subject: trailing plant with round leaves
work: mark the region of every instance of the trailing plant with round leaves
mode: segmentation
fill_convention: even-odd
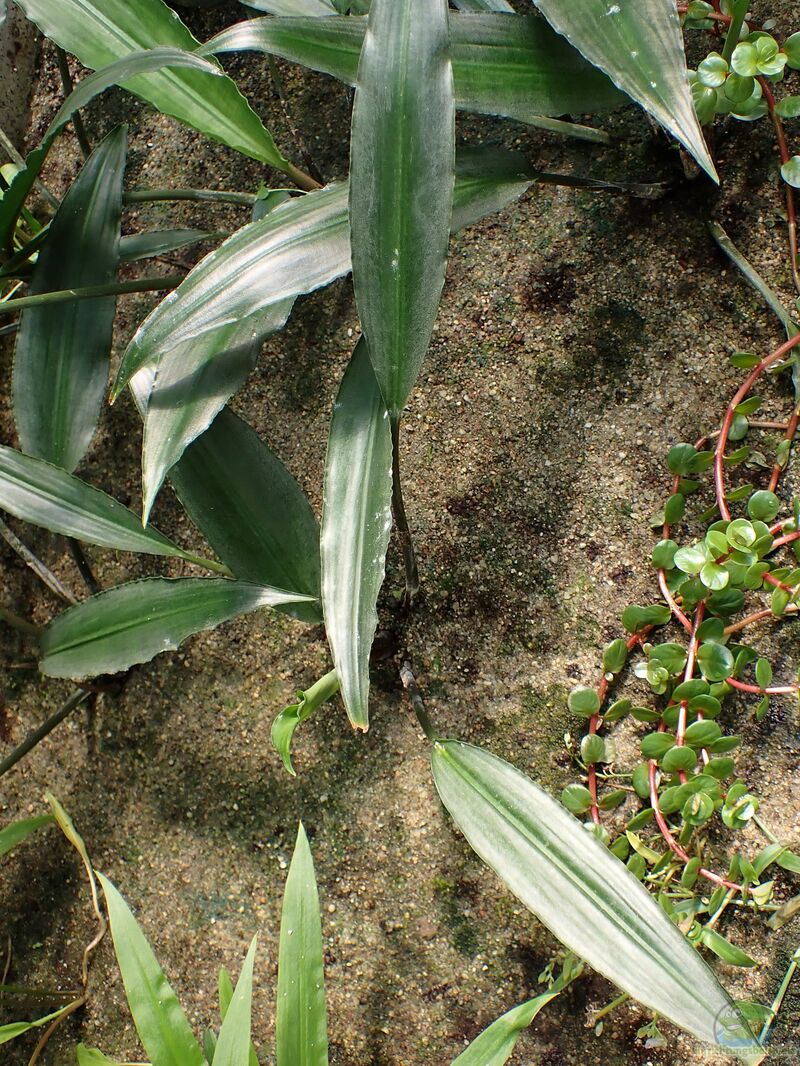
[[[5,311],[21,310],[15,373],[15,414],[25,455],[8,450],[0,469],[0,504],[18,517],[99,545],[172,556],[215,572],[216,578],[151,579],[97,592],[56,618],[39,637],[42,673],[78,679],[126,670],[202,630],[266,605],[326,627],[335,669],[277,718],[272,736],[288,769],[294,728],[339,689],[353,726],[369,726],[369,661],[393,515],[405,560],[407,607],[418,591],[417,567],[399,470],[401,416],[424,361],[436,319],[451,232],[515,200],[538,180],[611,189],[612,183],[542,174],[524,158],[491,149],[455,152],[455,110],[502,116],[591,141],[609,142],[604,131],[563,120],[564,114],[615,107],[627,93],[667,128],[713,178],[717,174],[692,105],[676,11],[660,0],[625,6],[592,0],[576,7],[536,0],[544,18],[510,13],[502,1],[466,0],[452,13],[444,0],[372,0],[372,4],[300,0],[253,4],[271,15],[229,28],[202,47],[160,0],[148,0],[135,11],[118,0],[19,0],[46,35],[97,72],[80,83],[0,201],[5,280],[29,282],[29,296],[5,299]],[[656,560],[666,604],[632,605],[622,618],[627,633],[605,650],[603,684],[573,693],[569,706],[590,724],[575,753],[586,779],[565,791],[563,807],[490,753],[438,737],[416,695],[415,706],[432,745],[433,772],[441,798],[477,852],[568,946],[644,1004],[700,1037],[759,1061],[762,1051],[746,1020],[695,950],[700,944],[729,961],[747,957],[713,928],[729,901],[707,912],[684,904],[698,875],[740,895],[743,908],[771,907],[762,873],[789,854],[775,851],[720,875],[700,865],[702,830],[717,813],[729,830],[754,820],[758,801],[732,773],[728,752],[737,745],[714,720],[729,689],[777,690],[760,661],[754,686],[742,680],[752,655],[726,632],[748,593],[772,586],[771,613],[793,614],[800,574],[774,565],[776,484],[748,495],[747,517],[732,518],[724,485],[725,443],[744,439],[754,410],[748,387],[728,411],[715,450],[683,444],[668,459],[674,478]],[[286,175],[302,192],[216,194],[252,209],[252,218],[183,277],[115,282],[118,263],[193,239],[185,234],[143,234],[123,246],[119,230],[123,204],[170,196],[169,190],[124,190],[124,131],[116,131],[93,152],[50,223],[33,219],[25,204],[56,135],[93,94],[118,82],[179,120]],[[363,329],[332,411],[320,526],[303,493],[265,444],[225,408],[257,363],[262,340],[285,325],[296,299],[350,272]],[[349,182],[323,186],[288,160],[213,56],[238,49],[283,56],[355,85]],[[104,881],[120,964],[142,1042],[154,1061],[240,1063],[248,1056],[253,945],[236,989],[222,981],[223,1028],[200,1047],[122,898]],[[127,509],[72,475],[96,427],[98,383],[108,378],[114,297],[150,288],[174,289],[139,327],[124,353],[112,396],[129,386],[144,423],[144,525],[135,529]],[[794,60],[795,45],[750,32],[737,44],[744,12],[734,3],[724,50],[701,62],[693,85],[726,93],[743,115],[757,84],[764,94]],[[288,999],[294,973],[308,965],[320,985],[316,925],[305,942],[282,937],[286,1000],[279,997],[277,1057],[285,1066],[325,1061],[324,1006]],[[165,477],[221,561],[196,556],[146,526]],[[629,716],[654,724],[627,786],[598,791],[598,781],[617,784],[613,746],[597,733],[600,723]],[[700,474],[713,465],[719,515],[698,541],[681,544],[671,538]],[[458,1062],[505,1061],[522,1026],[550,993],[501,1018]],[[608,686],[639,647],[644,655],[635,672],[653,692],[655,707],[605,706]],[[612,842],[599,817],[645,789],[651,804]],[[648,643],[649,634],[675,616],[690,634],[689,642]],[[659,856],[645,828],[652,816],[668,848]],[[753,369],[757,376],[795,348],[792,341]],[[46,372],[49,392],[43,414],[35,383]],[[660,908],[639,881],[645,876],[662,890]],[[676,906],[668,888],[678,876],[684,892]],[[691,4],[689,23],[714,22]],[[590,813],[590,833],[569,813]],[[302,881],[312,880],[305,845]],[[676,928],[689,913],[688,939]],[[73,362],[85,386],[74,390]],[[84,1048],[82,1062],[103,1061]]]

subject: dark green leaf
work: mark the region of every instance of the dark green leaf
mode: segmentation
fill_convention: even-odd
[[[635,3],[606,0],[583,0],[579,3],[565,3],[561,0],[533,0],[536,5],[555,28],[591,62],[607,73],[611,79],[677,138],[711,177],[717,180],[717,175],[695,113],[690,90],[680,21],[676,9],[662,0],[639,0]]]
[[[322,603],[327,633],[347,712],[354,726],[368,728],[369,657],[377,622],[376,601],[384,576],[385,557],[391,529],[391,437],[388,415],[370,362],[366,342],[362,339],[358,344],[343,379],[332,416],[326,461],[321,539],[322,580]]]
[[[601,111],[616,107],[625,100],[608,78],[588,63],[541,19],[529,16],[509,18],[502,14],[449,14],[456,105],[459,109],[510,118],[536,125],[541,117]],[[247,49],[267,52],[329,74],[354,86],[367,20],[349,17],[322,19],[262,19],[241,23],[221,32],[200,50],[209,53]]]
[[[161,256],[191,244],[214,239],[220,235],[214,233],[190,229],[146,231],[121,237],[119,250],[121,261],[134,261]]]
[[[286,589],[313,597],[314,602],[279,605],[278,610],[309,622],[321,621],[320,594],[319,525],[307,499],[294,478],[248,424],[226,408],[217,416],[209,430],[189,446],[169,477],[189,517],[238,579],[261,585]]]
[[[13,388],[15,420],[23,451],[71,471],[76,467],[89,447],[101,410],[109,373],[109,358],[116,299],[112,296],[25,309],[21,314],[14,357]],[[123,177],[126,157],[126,129],[119,126],[93,152],[62,201],[37,260],[30,285],[30,295],[55,290],[107,284],[115,278],[118,264]]]
[[[721,1044],[734,1035],[728,1028],[747,1027],[712,973],[655,901],[614,855],[556,802],[511,765],[478,748],[452,741],[435,743],[432,757],[434,777],[441,799],[476,852],[565,945],[633,997],[704,1040]],[[751,1035],[748,1051],[757,1048]]]
[[[134,5],[127,0],[17,0],[25,13],[51,40],[78,57],[83,65],[96,70],[136,52],[165,48],[192,52],[199,44],[180,19],[160,0],[137,0]],[[205,134],[265,164],[283,169],[287,162],[276,147],[271,136],[230,79],[220,71],[218,78],[199,70],[169,69],[123,78],[124,87],[143,98],[165,114],[172,116]]]
[[[455,107],[446,0],[409,0],[403,5],[390,0],[372,0],[367,31],[360,57],[352,121],[349,204],[354,291],[359,314],[369,345],[369,354],[390,418],[398,422],[428,349],[444,282],[455,176]]]
[[[336,8],[327,0],[241,0],[250,7],[277,16],[295,17],[300,16],[320,17],[337,15]]]
[[[152,527],[145,529],[136,515],[110,496],[57,467],[4,446],[0,446],[0,508],[27,522],[88,543],[119,550],[177,557],[196,561],[196,557],[180,548]]]
[[[10,246],[16,221],[50,150],[58,134],[74,113],[84,107],[97,95],[111,86],[125,81],[133,75],[177,68],[204,72],[208,76],[217,77],[220,73],[216,67],[200,57],[175,48],[157,48],[131,53],[83,79],[60,107],[37,148],[28,153],[25,167],[15,177],[0,201],[0,242],[6,247]],[[48,0],[54,4],[61,0]]]
[[[104,875],[98,874],[104,892],[114,946],[129,1006],[141,1041],[154,1066],[205,1066],[205,1060],[175,995],[158,963],[146,938],[119,892]]]
[[[328,1066],[327,1024],[319,901],[312,857],[304,828],[301,823],[285,889],[281,923],[278,971],[276,1034],[277,1066]]]
[[[146,662],[162,651],[175,649],[190,635],[214,627],[231,618],[261,608],[305,599],[299,594],[226,579],[169,579],[153,578],[129,583],[96,595],[61,614],[42,633],[40,670],[48,676],[78,678],[122,671],[135,664]]]

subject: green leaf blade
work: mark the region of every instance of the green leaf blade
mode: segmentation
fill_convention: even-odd
[[[96,70],[135,52],[167,47],[192,52],[199,44],[175,13],[160,0],[138,0],[134,5],[127,0],[18,0],[22,9],[47,37],[78,57],[83,65]],[[270,135],[232,81],[222,73],[212,82],[211,75],[198,71],[170,69],[131,77],[123,85],[163,112],[242,153],[268,165],[283,169],[287,164]]]
[[[124,551],[188,558],[189,554],[153,528],[144,529],[139,518],[112,497],[89,485],[58,467],[4,446],[0,446],[0,508],[27,522],[59,534],[104,547]]]
[[[226,408],[218,415],[210,429],[194,442],[171,472],[171,482],[190,518],[238,579],[275,588],[286,588],[314,598],[314,602],[288,604],[277,609],[309,622],[320,622],[320,527],[305,494],[285,467],[248,424]]]
[[[579,3],[564,3],[560,0],[533,0],[550,24],[590,61],[597,66],[679,140],[702,168],[717,182],[718,177],[696,116],[689,86],[682,32],[676,6],[661,0],[583,0]]]
[[[15,821],[4,827],[0,832],[0,857],[5,855],[38,829],[54,822],[54,817],[48,814]]]
[[[561,941],[598,971],[640,1002],[664,1015],[702,1040],[723,1045],[746,1036],[749,1052],[758,1053],[757,1043],[712,972],[635,877],[569,813],[511,765],[478,748],[452,741],[436,743],[431,760],[438,794],[476,852]]]
[[[225,579],[173,579],[151,578],[129,583],[96,595],[61,614],[43,631],[41,642],[41,671],[48,676],[78,679],[108,673],[113,674],[150,660],[162,651],[173,650],[194,633],[212,628],[238,615],[264,607],[304,600],[303,595]]]
[[[504,117],[536,125],[543,116],[557,116],[614,109],[627,100],[617,87],[540,17],[519,15],[510,20],[505,14],[460,14],[451,12],[449,18],[456,106],[461,110]],[[217,35],[200,48],[200,54],[215,54],[227,51],[250,50],[263,51],[303,65],[355,85],[367,19],[355,17],[325,18],[264,18],[236,24]]]
[[[16,424],[23,451],[72,471],[87,451],[97,425],[108,380],[109,358],[116,301],[114,296],[23,310],[15,348],[12,389]],[[68,191],[52,223],[34,270],[29,294],[107,284],[115,279],[118,264],[123,180],[127,138],[124,126],[117,128],[95,149]]]
[[[369,656],[377,624],[376,602],[384,577],[385,559],[391,528],[392,450],[389,418],[370,361],[366,342],[363,338],[355,349],[335,403],[328,440],[321,531],[322,601],[326,630],[347,713],[354,727],[368,729]]]
[[[118,890],[103,874],[98,874],[104,892],[114,946],[128,1002],[139,1037],[154,1066],[205,1066],[205,1059],[176,997],[145,936]]]
[[[332,185],[320,191],[287,201],[263,218],[242,228],[197,265],[179,287],[156,307],[137,332],[124,355],[113,394],[116,398],[135,372],[145,365],[153,364],[178,345],[247,319],[253,339],[276,327],[269,324],[275,304],[322,286],[347,271],[349,260],[345,186]]]
[[[350,184],[351,251],[356,302],[380,389],[392,419],[397,420],[417,378],[429,345],[444,283],[455,174],[455,105],[446,0],[410,0],[402,5],[390,0],[373,0],[359,65],[352,121]]]
[[[508,1011],[489,1026],[472,1042],[468,1048],[453,1061],[452,1066],[504,1066],[513,1051],[519,1037],[524,1029],[529,1026],[541,1010],[559,994],[557,990],[540,995]]]
[[[253,972],[258,937],[254,937],[249,949],[233,994],[224,1011],[224,1020],[218,1038],[214,1054],[214,1066],[244,1066],[248,1059],[250,1046]]]
[[[328,1066],[328,1043],[321,927],[318,896],[313,861],[304,827],[301,822],[285,888],[281,924],[278,973],[276,1031],[276,1048],[277,1066]]]

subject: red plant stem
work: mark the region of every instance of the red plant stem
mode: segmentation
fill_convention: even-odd
[[[600,824],[600,812],[597,799],[597,779],[596,764],[587,765],[587,786],[592,797],[591,810],[591,816],[595,824]],[[653,627],[648,625],[644,630],[629,637],[626,643],[627,648],[629,652],[638,644],[642,642]],[[609,682],[604,673],[596,690],[602,708],[608,693]],[[602,714],[598,713],[591,717],[589,724],[589,734],[596,734],[602,719]]]
[[[750,625],[766,619],[775,619],[779,616],[774,615],[771,609],[768,608],[754,613],[739,621],[725,628],[724,633],[728,635],[738,632]],[[784,613],[789,613],[796,614],[798,609],[790,604],[786,609]]]
[[[768,368],[779,360],[800,343],[800,333],[788,340],[763,360],[753,369],[728,405],[714,452],[714,475],[717,506],[723,519],[730,520],[732,516],[725,497],[724,458],[729,435],[736,408],[745,398],[755,383]]]
[[[795,410],[787,426],[784,439],[791,444],[795,437],[800,419],[800,411]],[[780,464],[776,462],[773,468],[769,484],[769,491],[775,492],[784,468]]]
[[[796,541],[800,538],[800,531],[796,531],[779,538],[773,542],[773,550]]]
[[[690,856],[674,839],[667,823],[660,809],[658,801],[658,792],[656,778],[657,764],[655,760],[649,760],[649,773],[650,799],[656,821],[665,841],[673,852],[684,864],[690,862]],[[709,881],[737,892],[742,892],[742,886],[735,884],[704,868],[700,868],[699,874]]]
[[[753,694],[764,695],[777,695],[794,694],[800,691],[800,687],[796,685],[786,686],[776,686],[765,688],[755,685],[748,684],[729,677],[725,683],[738,690]]]
[[[796,289],[800,293],[800,273],[798,269],[798,246],[796,205],[793,187],[785,182],[785,190],[792,276]],[[776,110],[776,102],[769,83],[765,77],[758,77],[758,81],[762,88],[764,97],[775,131],[781,163],[786,164],[791,157],[782,121]]]

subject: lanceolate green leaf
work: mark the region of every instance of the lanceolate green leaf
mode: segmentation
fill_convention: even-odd
[[[24,12],[47,37],[78,57],[84,66],[97,70],[134,52],[167,47],[192,52],[199,44],[176,14],[160,0],[39,0],[17,0]],[[125,79],[124,86],[162,111],[256,160],[283,169],[288,163],[277,149],[271,136],[230,79],[224,75],[213,81],[207,72],[171,68]]]
[[[57,1011],[31,1022],[13,1022],[0,1026],[0,1045],[4,1044],[36,1028],[39,1028],[58,1018],[68,1008],[62,1008]]]
[[[160,303],[138,330],[125,353],[114,391],[116,397],[130,378],[143,365],[153,363],[180,344],[206,333],[247,319],[254,340],[267,331],[263,323],[274,321],[276,303],[331,282],[341,271],[341,262],[347,258],[346,186],[335,185],[286,202],[260,220],[242,228],[200,263],[176,290]]]
[[[81,678],[122,671],[137,663],[147,662],[160,652],[175,649],[190,635],[214,627],[238,615],[261,608],[306,599],[299,594],[226,579],[171,579],[152,578],[129,583],[99,594],[59,615],[45,630],[41,639],[41,671],[48,676]]]
[[[174,993],[158,963],[146,938],[124,900],[112,883],[103,874],[98,874],[103,888],[115,950],[128,1002],[141,1042],[154,1066],[205,1066],[205,1059]]]
[[[494,1022],[475,1039],[466,1050],[453,1061],[452,1066],[503,1066],[511,1055],[522,1031],[529,1026],[541,1010],[558,995],[558,990],[542,994],[509,1011]]]
[[[108,381],[109,358],[116,301],[114,296],[26,309],[21,314],[14,357],[13,390],[15,420],[23,451],[73,471],[89,447],[99,416]],[[48,237],[39,254],[30,285],[30,294],[109,283],[115,278],[118,265],[123,178],[126,155],[126,130],[120,126],[94,150],[66,195],[50,226]]]
[[[161,48],[131,54],[83,79],[60,107],[38,147],[28,154],[25,168],[18,172],[0,201],[0,241],[5,248],[10,246],[15,224],[26,199],[58,134],[75,112],[80,110],[96,96],[111,86],[123,82],[132,75],[170,68],[187,68],[203,72],[212,77],[218,77],[222,74],[216,67],[196,55],[173,48]]]
[[[533,0],[554,28],[565,36],[586,58],[608,74],[611,79],[677,138],[711,177],[717,180],[717,175],[695,113],[689,85],[682,33],[676,6],[666,0],[583,0],[579,3],[565,3],[561,0]]]
[[[154,230],[123,236],[120,242],[120,260],[125,261],[136,261],[163,255],[195,243],[211,240],[221,235],[192,229],[181,230]]]
[[[277,609],[309,622],[321,621],[320,597],[319,526],[307,498],[286,468],[249,425],[226,408],[218,415],[210,429],[193,443],[170,473],[171,482],[189,516],[220,557],[240,580],[294,591],[314,597],[313,602],[288,604]]]
[[[745,1023],[710,969],[637,879],[587,829],[552,798],[511,765],[477,747],[453,741],[435,742],[431,764],[440,798],[476,852],[564,944],[634,998],[705,1041],[731,1046],[743,1039],[756,1058],[758,1049]]]
[[[455,6],[460,10],[467,12],[477,13],[484,12],[498,12],[514,14],[514,8],[505,0],[454,0]]]
[[[334,211],[321,210],[315,193],[295,200],[293,213],[281,217],[277,210],[238,233],[199,264],[176,291],[155,309],[138,334],[130,364],[142,367],[131,381],[145,424],[144,458],[145,507],[148,512],[164,476],[189,442],[199,435],[248,375],[262,337],[284,325],[296,295],[349,272],[351,266],[347,206],[347,186],[338,188]],[[523,156],[491,149],[472,149],[458,162],[453,211],[453,229],[462,228],[518,198],[530,185],[534,176]],[[232,299],[239,311],[239,318],[229,321],[220,292]],[[275,290],[292,292],[290,296],[272,300]],[[292,247],[303,249],[297,261],[291,260]],[[278,225],[265,225],[267,216]]]
[[[391,528],[392,451],[389,418],[370,361],[366,342],[362,339],[356,348],[339,390],[330,426],[323,491],[323,509],[321,535],[322,601],[326,630],[347,713],[354,727],[368,729],[369,657],[377,622],[376,603],[385,572],[385,559]]]
[[[82,541],[117,550],[169,556],[196,561],[196,557],[186,552],[152,527],[143,530],[140,518],[113,498],[59,468],[0,445],[0,508],[27,522]]]
[[[328,1066],[327,1026],[319,901],[312,857],[304,827],[300,824],[295,848],[285,888],[281,924],[278,975],[276,1029],[276,1050],[277,1066]]]
[[[455,176],[455,106],[449,44],[447,0],[410,0],[402,5],[390,0],[373,0],[360,58],[352,120],[350,182],[351,251],[356,302],[378,383],[392,419],[398,420],[418,374],[429,345],[444,282]]]
[[[249,320],[234,322],[176,346],[153,367],[145,367],[136,375],[136,388],[145,400],[142,464],[143,486],[143,518],[146,523],[166,474],[180,458],[187,446],[206,430],[230,397],[241,388],[255,365],[261,346],[262,331],[269,332],[283,326],[293,303],[292,299],[273,304],[271,317],[266,312],[255,335]]]
[[[456,105],[459,109],[500,116],[536,124],[539,117],[609,110],[625,102],[625,97],[603,73],[592,66],[542,19],[530,15],[511,18],[501,14],[466,15],[450,12],[449,20]],[[364,18],[338,17],[324,19],[298,18],[263,18],[240,23],[223,31],[200,49],[205,54],[251,49],[271,53],[331,75],[349,84],[355,84],[366,23]]]
[[[273,15],[290,17],[303,16],[317,17],[326,16],[336,16],[336,10],[328,0],[241,0],[248,6]]]
[[[227,1007],[214,1054],[214,1066],[245,1066],[249,1057],[251,1025],[251,1013],[253,970],[257,941],[255,936],[252,941],[233,995]]]
[[[4,827],[0,832],[0,857],[4,856],[36,830],[44,826],[51,824],[54,820],[53,816],[48,814],[16,821]]]

